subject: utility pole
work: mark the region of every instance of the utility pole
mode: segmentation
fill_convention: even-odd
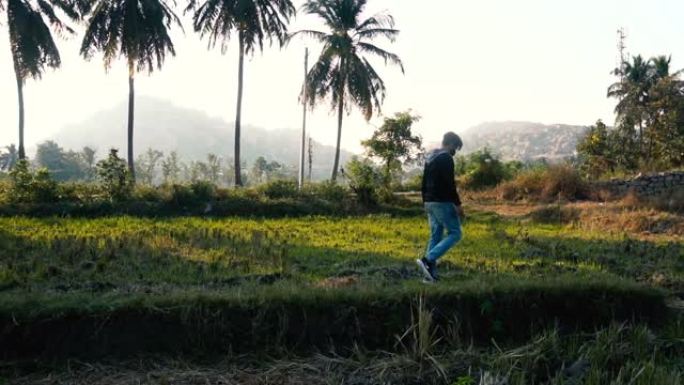
[[[300,161],[299,176],[298,183],[299,189],[302,189],[304,182],[305,154],[306,138],[307,96],[307,85],[308,63],[308,48],[305,48],[304,69],[304,76],[303,97],[302,101],[303,105],[303,114],[302,133],[300,153]]]
[[[624,82],[624,64],[627,60],[626,53],[626,46],[625,42],[627,37],[624,27],[620,27],[617,31],[618,37],[618,43],[617,47],[619,52],[619,56],[618,61],[619,59],[618,69],[621,82]]]

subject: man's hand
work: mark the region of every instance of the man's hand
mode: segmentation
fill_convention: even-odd
[[[462,222],[463,221],[467,218],[466,217],[465,212],[462,206],[458,205],[460,206],[455,206],[457,214]]]

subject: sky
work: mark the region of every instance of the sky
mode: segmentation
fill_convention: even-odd
[[[618,64],[617,29],[623,27],[627,33],[627,53],[648,56],[671,53],[674,69],[684,67],[684,24],[678,20],[684,12],[682,0],[477,0],[369,0],[364,17],[384,11],[392,14],[401,33],[395,42],[378,40],[377,45],[399,55],[405,64],[405,73],[380,61],[372,61],[387,85],[387,95],[381,112],[386,116],[410,109],[423,118],[413,128],[428,142],[438,141],[445,131],[461,132],[477,124],[488,121],[522,120],[552,124],[556,123],[590,125],[600,118],[612,125],[614,101],[606,98],[606,88],[615,80],[610,71]],[[121,59],[106,73],[100,55],[87,62],[77,55],[82,34],[58,40],[63,66],[55,71],[48,71],[40,81],[29,80],[25,87],[26,139],[29,150],[64,127],[84,120],[125,101],[128,95],[127,72]],[[200,110],[229,122],[234,121],[237,89],[237,43],[231,43],[224,55],[217,49],[209,50],[206,43],[191,29],[188,15],[184,17],[185,31],[175,30],[172,34],[178,56],[168,58],[162,70],[136,76],[136,94],[168,100],[181,107]],[[263,53],[257,53],[246,60],[243,123],[271,129],[301,128],[302,108],[297,99],[304,75],[303,60],[305,46],[311,50],[310,61],[314,61],[322,48],[308,39],[297,39],[284,49],[266,46]],[[17,142],[17,96],[5,18],[3,14],[0,18],[0,146]],[[344,118],[342,147],[360,153],[360,141],[369,137],[382,122],[382,115],[365,122],[357,109]],[[308,122],[311,137],[326,144],[335,144],[337,119],[326,102],[310,113]],[[289,29],[325,29],[316,17],[299,12]],[[126,116],[121,116],[121,134],[125,136]],[[294,0],[298,8],[304,1]]]

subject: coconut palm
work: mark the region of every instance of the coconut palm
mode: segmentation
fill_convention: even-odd
[[[128,166],[132,176],[135,171],[133,145],[135,98],[135,74],[142,71],[153,72],[155,68],[160,70],[167,54],[175,55],[175,49],[169,33],[173,25],[181,27],[181,22],[166,0],[93,0],[87,2],[88,7],[87,25],[80,52],[85,59],[90,60],[98,51],[103,53],[105,69],[109,69],[116,58],[122,56],[126,59],[128,68],[129,93],[128,108]]]
[[[25,159],[24,130],[24,95],[23,90],[27,78],[40,79],[46,68],[58,68],[61,63],[61,58],[53,37],[52,30],[59,34],[73,34],[73,30],[65,23],[65,17],[69,19],[79,19],[80,2],[69,0],[0,0],[0,12],[6,13],[12,55],[17,86],[19,114],[19,144],[18,153],[19,159]]]
[[[365,55],[378,57],[388,63],[398,65],[404,73],[403,65],[399,57],[372,44],[373,38],[382,37],[394,41],[399,32],[394,26],[394,21],[391,15],[379,14],[363,20],[361,16],[368,0],[309,0],[304,5],[305,12],[320,17],[328,28],[327,32],[308,30],[300,31],[292,35],[302,34],[313,38],[324,45],[317,61],[310,70],[305,81],[307,103],[313,108],[318,101],[329,98],[333,109],[337,109],[338,119],[336,150],[331,180],[336,180],[338,174],[343,115],[346,106],[348,111],[353,104],[360,108],[366,120],[370,120],[375,112],[379,112],[384,99],[386,90],[384,82],[370,63]]]
[[[287,24],[295,12],[295,8],[290,0],[190,0],[185,12],[193,12],[193,24],[195,31],[200,33],[201,38],[208,37],[208,47],[213,49],[219,41],[224,54],[232,34],[236,32],[239,47],[238,84],[238,89],[235,125],[235,154],[234,158],[235,186],[242,186],[240,150],[242,96],[243,92],[244,56],[257,50],[263,50],[263,45],[265,38],[272,42],[276,40],[282,45],[287,36]]]
[[[16,164],[19,160],[18,152],[15,145],[13,144],[5,147],[5,151],[0,152],[0,170],[7,171],[11,170]]]
[[[628,125],[632,128],[635,123],[639,128],[638,140],[639,146],[639,156],[641,156],[643,147],[643,136],[644,122],[647,117],[647,109],[649,90],[652,84],[652,78],[653,71],[649,61],[644,60],[641,55],[632,58],[632,62],[625,61],[622,66],[613,72],[622,78],[619,81],[611,85],[608,90],[608,96],[618,98],[619,100],[615,108],[618,120],[622,126]]]

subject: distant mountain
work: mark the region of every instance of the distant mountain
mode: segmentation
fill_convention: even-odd
[[[487,122],[468,129],[462,136],[464,143],[464,153],[470,153],[481,149],[486,146],[506,160],[532,160],[542,158],[550,160],[558,160],[574,155],[577,142],[586,131],[588,127],[558,124],[550,125],[528,122]]]
[[[136,102],[135,138],[134,147],[136,156],[151,147],[165,152],[176,151],[185,161],[206,159],[207,154],[211,153],[227,158],[233,158],[234,140],[234,125],[217,118],[213,118],[202,112],[176,106],[167,101],[146,97],[137,97]],[[111,109],[99,112],[88,118],[84,122],[66,127],[51,138],[65,149],[79,149],[86,145],[97,149],[99,158],[104,156],[109,148],[118,148],[125,156],[126,148],[126,105],[122,104]],[[242,126],[242,159],[250,165],[260,156],[292,166],[299,164],[299,149],[301,138],[301,131],[294,129],[281,129],[267,130],[263,128],[247,125]],[[334,158],[334,147],[314,142],[313,149],[313,175],[315,179],[329,178]],[[345,164],[353,154],[347,151],[341,150],[341,163]]]

